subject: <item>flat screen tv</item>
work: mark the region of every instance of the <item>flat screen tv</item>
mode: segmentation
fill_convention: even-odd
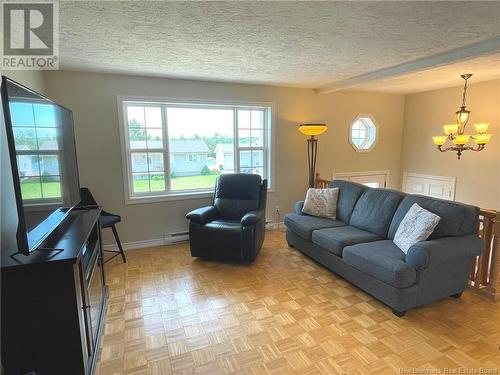
[[[2,106],[5,127],[4,132],[6,142],[2,141],[2,158],[9,157],[10,165],[12,193],[10,197],[4,192],[9,190],[9,186],[2,193],[2,206],[14,206],[9,200],[16,200],[17,226],[15,232],[15,241],[17,245],[17,252],[27,255],[41,246],[46,238],[61,224],[68,214],[80,201],[78,169],[73,124],[72,111],[2,75]],[[2,169],[2,179],[6,179],[6,171]],[[8,155],[4,149],[4,142],[8,150]],[[7,215],[2,211],[2,220]],[[15,214],[10,212],[9,219]],[[6,234],[2,227],[2,236]],[[7,185],[4,180],[2,187]],[[2,252],[4,247],[2,237]]]

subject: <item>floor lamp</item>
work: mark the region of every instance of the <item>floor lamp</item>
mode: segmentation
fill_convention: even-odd
[[[315,184],[315,173],[317,154],[318,145],[317,144],[317,138],[314,137],[325,132],[328,128],[326,124],[299,124],[299,131],[304,134],[311,137],[307,139],[308,147],[308,157],[309,179],[309,187],[313,188]]]

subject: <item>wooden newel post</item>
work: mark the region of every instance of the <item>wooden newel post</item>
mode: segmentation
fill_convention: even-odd
[[[475,259],[472,265],[471,273],[469,279],[469,286],[475,290],[490,297],[495,301],[500,299],[500,213],[494,210],[480,209],[479,221],[477,231],[484,243],[485,248],[482,254]]]
[[[494,220],[493,237],[493,242],[491,258],[491,265],[489,279],[490,293],[493,299],[496,301],[500,300],[500,212],[497,212],[496,216]]]

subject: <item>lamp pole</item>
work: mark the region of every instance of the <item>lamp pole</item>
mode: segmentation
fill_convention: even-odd
[[[317,156],[317,148],[318,150],[317,139],[315,137],[325,132],[328,128],[326,124],[316,123],[308,123],[299,125],[299,130],[303,135],[311,136],[307,140],[308,154],[309,184],[309,188],[314,188],[315,182],[315,172]]]
[[[314,136],[313,134],[308,140],[307,138],[308,150],[308,157],[309,179],[309,186],[310,188],[314,188],[315,184],[315,173],[317,154],[318,145],[317,140]]]
[[[312,124],[301,124],[299,127],[299,131],[305,135],[311,136],[307,139],[308,155],[308,163],[309,177],[308,175],[309,183],[309,188],[314,188],[315,182],[315,174],[317,155],[317,151],[318,147],[317,140],[316,136],[317,136],[325,132],[328,128],[326,124],[316,123]]]

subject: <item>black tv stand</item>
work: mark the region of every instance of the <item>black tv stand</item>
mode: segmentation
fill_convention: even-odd
[[[1,289],[1,351],[2,364],[5,374],[24,374],[32,372],[38,374],[63,374],[88,375],[93,373],[103,324],[108,291],[105,283],[99,222],[100,208],[81,210],[71,210],[63,222],[41,245],[40,249],[27,255],[13,257],[2,250]]]

